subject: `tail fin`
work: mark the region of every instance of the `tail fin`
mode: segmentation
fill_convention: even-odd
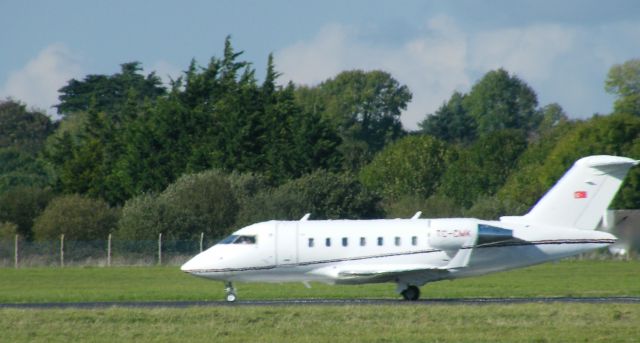
[[[586,157],[577,161],[551,189],[547,192],[525,216],[521,218],[524,222],[538,223],[553,226],[570,227],[587,230],[592,230],[596,228],[630,168],[640,162],[629,158],[603,155]]]

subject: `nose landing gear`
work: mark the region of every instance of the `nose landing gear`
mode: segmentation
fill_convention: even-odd
[[[225,282],[226,301],[229,302],[235,302],[237,298],[236,293],[236,291],[231,282]]]

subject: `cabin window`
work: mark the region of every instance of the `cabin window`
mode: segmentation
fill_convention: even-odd
[[[364,237],[360,237],[360,246],[365,246],[366,244],[366,238]]]
[[[418,237],[416,236],[412,236],[411,243],[414,247],[415,246],[418,244]]]
[[[400,246],[401,244],[401,238],[396,236],[394,241],[396,246]]]
[[[343,237],[342,240],[342,246],[344,247],[348,246],[348,239],[347,237]]]
[[[325,243],[326,246],[329,247],[331,246],[331,238],[326,238]]]
[[[384,242],[384,241],[383,237],[378,237],[377,240],[377,245],[379,246],[383,246]]]
[[[314,238],[309,238],[308,241],[308,247],[314,247]]]

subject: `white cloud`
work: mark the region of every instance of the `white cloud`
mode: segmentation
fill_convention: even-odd
[[[278,66],[284,73],[284,78],[287,78],[297,83],[311,85],[316,84],[328,78],[328,76],[334,75],[347,68],[353,67],[348,56],[351,49],[350,44],[355,43],[352,38],[354,34],[345,26],[334,24],[329,24],[321,29],[313,40],[309,42],[299,42],[278,52],[276,58]],[[360,47],[356,53],[360,53],[366,47]]]
[[[2,98],[9,97],[25,102],[28,106],[45,110],[50,114],[54,115],[55,110],[50,107],[58,102],[58,89],[65,85],[71,78],[82,76],[80,64],[78,58],[71,53],[67,47],[62,44],[52,44],[40,51],[38,55],[27,63],[22,69],[14,71],[10,74],[4,85],[0,90],[0,94]]]
[[[397,44],[370,43],[359,36],[359,28],[330,24],[321,29],[315,37],[292,45],[275,53],[278,67],[284,74],[283,79],[303,84],[313,85],[336,75],[343,70],[356,69],[381,69],[389,72],[402,83],[407,84],[413,93],[413,100],[402,117],[403,126],[414,130],[427,113],[432,113],[456,90],[467,92],[474,81],[488,71],[502,67],[520,77],[537,91],[541,106],[554,101],[560,103],[571,116],[584,117],[596,112],[607,113],[610,109],[612,99],[603,92],[603,82],[609,66],[638,56],[637,41],[640,37],[640,23],[631,22],[613,23],[596,27],[546,23],[471,31],[464,31],[450,16],[440,15],[428,20],[422,32]]]
[[[343,70],[354,69],[380,69],[389,72],[402,83],[407,84],[414,94],[413,100],[401,118],[407,128],[416,128],[419,121],[423,119],[426,113],[434,111],[454,90],[469,86],[469,79],[465,72],[465,64],[466,46],[465,37],[448,17],[440,16],[428,21],[425,36],[408,41],[397,48],[362,43],[358,41],[358,32],[354,28],[333,24],[325,26],[313,39],[307,42],[299,42],[276,53],[276,60],[285,80],[291,80],[295,83],[313,85],[334,76]]]
[[[473,69],[486,71],[502,67],[528,80],[546,79],[550,76],[556,61],[573,48],[577,33],[575,29],[553,24],[547,25],[537,25],[519,28],[511,28],[482,32],[473,37],[473,58],[469,61]]]

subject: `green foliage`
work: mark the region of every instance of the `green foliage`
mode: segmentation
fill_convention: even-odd
[[[66,240],[87,240],[104,239],[111,232],[115,229],[119,216],[119,210],[112,208],[103,200],[95,199],[76,194],[59,196],[51,200],[45,209],[36,219],[33,226],[34,238],[39,241],[57,239],[64,233]]]
[[[53,131],[55,126],[45,114],[37,111],[28,111],[24,104],[9,99],[0,103],[0,194],[15,186],[33,186],[44,187],[50,183],[50,175],[43,163],[36,156],[44,145],[46,139]]]
[[[611,67],[608,73],[605,85],[606,92],[619,96],[614,105],[615,113],[623,113],[636,115],[640,115],[640,59],[631,59],[621,64],[617,64]]]
[[[454,92],[449,101],[445,103],[434,113],[427,116],[419,125],[423,134],[430,135],[450,143],[469,143],[476,139],[476,124],[474,118],[470,116],[464,106],[464,102],[466,96],[458,92]]]
[[[430,136],[408,136],[390,145],[378,154],[371,163],[362,169],[360,176],[363,183],[367,188],[381,193],[385,199],[392,201],[402,196],[415,196],[426,198],[433,194],[446,167],[448,150],[443,142]]]
[[[344,157],[343,168],[347,170],[356,171],[370,160],[375,153],[379,151],[387,144],[399,138],[404,134],[400,121],[400,115],[413,96],[406,85],[402,85],[389,74],[382,71],[374,71],[366,72],[359,70],[352,70],[343,72],[313,88],[301,87],[296,90],[296,99],[306,113],[320,113],[321,117],[327,120],[338,133],[342,141],[339,149]]]
[[[122,209],[122,214],[118,223],[118,227],[114,235],[117,239],[139,241],[157,238],[159,233],[162,233],[166,227],[164,225],[163,217],[166,210],[163,205],[159,202],[156,195],[145,193],[127,200]]]
[[[535,128],[540,119],[536,114],[537,98],[536,94],[524,81],[502,69],[498,69],[487,73],[474,85],[464,101],[464,106],[470,116],[474,118],[477,126],[478,134],[483,135],[505,129],[520,129],[528,131]]]
[[[543,135],[552,130],[558,126],[562,125],[568,122],[568,118],[566,114],[560,105],[556,103],[552,103],[543,107],[538,111],[539,115],[540,122],[537,129],[537,135]]]
[[[505,182],[513,170],[520,155],[527,147],[527,141],[524,132],[517,130],[501,130],[489,133],[483,136],[467,149],[459,151],[456,160],[448,168],[442,179],[439,193],[452,198],[456,204],[469,208],[481,195],[494,195]]]
[[[288,220],[298,220],[306,213],[311,213],[313,219],[337,219],[341,218],[362,219],[382,217],[383,213],[379,203],[381,199],[375,194],[365,189],[354,176],[347,174],[338,174],[320,170],[288,182],[276,188],[261,192],[248,202],[238,219],[239,226],[249,223],[273,219]]]
[[[27,186],[19,186],[0,194],[0,222],[10,222],[16,225],[16,232],[26,239],[32,239],[32,229],[35,218],[39,216],[46,207],[53,196],[51,190]]]
[[[216,168],[228,171],[262,173],[270,183],[278,184],[320,168],[339,170],[342,159],[337,149],[340,139],[326,120],[319,116],[302,111],[295,102],[293,85],[282,87],[275,84],[278,74],[270,56],[264,83],[259,86],[249,63],[238,60],[243,52],[236,52],[227,37],[222,58],[212,58],[206,68],[200,67],[193,61],[183,76],[173,82],[171,91],[167,94],[156,87],[153,73],[146,78],[139,74],[140,67],[137,63],[124,65],[122,73],[111,76],[94,76],[79,84],[74,80],[63,89],[62,102],[59,108],[64,111],[80,111],[66,117],[63,123],[70,117],[75,125],[63,125],[49,145],[46,156],[59,178],[56,188],[66,193],[76,192],[102,198],[114,205],[122,204],[131,197],[146,192],[160,192],[184,173]],[[119,96],[122,87],[129,89],[128,96]],[[94,100],[96,94],[104,97]]]
[[[219,237],[224,236],[235,221],[239,209],[234,190],[224,175],[214,169],[200,173],[184,175],[157,196],[150,194],[144,194],[131,199],[125,203],[116,236],[120,239],[135,240],[154,239],[160,232],[169,239],[187,239],[196,237],[203,233],[209,237]]]
[[[387,218],[410,218],[418,211],[422,212],[421,218],[444,218],[461,217],[463,213],[462,207],[458,205],[450,198],[436,194],[426,199],[416,196],[407,195],[399,198],[393,201],[384,201],[384,208]]]
[[[55,125],[51,122],[50,118],[43,113],[38,111],[27,111],[25,104],[8,99],[4,101],[0,101],[0,149],[10,147],[22,152],[33,155],[40,151],[47,136],[53,132]]]
[[[110,76],[104,75],[88,75],[81,81],[72,78],[66,85],[59,90],[59,97],[60,103],[56,106],[59,114],[64,115],[75,112],[93,110],[109,112],[115,117],[119,116],[127,101],[134,99],[138,102],[142,102],[146,99],[153,99],[165,93],[165,89],[159,77],[153,72],[145,76],[139,73],[143,70],[139,61],[121,64],[121,72]]]
[[[0,240],[8,240],[15,239],[16,234],[18,234],[18,227],[16,224],[9,222],[0,222]]]
[[[576,160],[585,156],[606,154],[639,158],[637,145],[640,144],[640,118],[635,116],[614,114],[606,117],[595,117],[588,121],[579,123],[575,125],[561,126],[556,136],[548,136],[530,151],[522,156],[531,158],[529,163],[522,163],[520,167],[500,193],[501,198],[531,207],[561,176]],[[612,205],[613,208],[640,208],[640,199],[636,194],[640,191],[638,187],[640,174],[635,168],[626,178],[622,188]]]
[[[193,237],[198,235],[202,232],[209,236],[220,237],[224,235],[234,222],[238,211],[238,206],[236,198],[231,186],[224,176],[217,171],[213,170],[182,176],[159,195],[158,200],[166,206],[165,228],[169,230],[167,236],[184,237]]]
[[[491,196],[484,195],[484,196],[479,197],[469,209],[463,212],[465,217],[470,217],[488,220],[498,220],[501,216],[519,214],[524,212],[529,208],[525,206],[508,200],[502,199],[495,195]]]
[[[573,122],[564,122],[547,130],[543,131],[540,137],[529,144],[527,148],[519,157],[515,169],[507,179],[504,185],[497,194],[500,200],[509,203],[513,203],[515,208],[522,209],[519,211],[510,213],[510,215],[516,215],[523,214],[547,191],[550,186],[540,182],[541,174],[541,169],[547,158],[562,138],[581,124]]]
[[[43,161],[29,154],[12,147],[0,149],[0,194],[14,187],[22,186],[45,187],[51,183],[52,178]]]

